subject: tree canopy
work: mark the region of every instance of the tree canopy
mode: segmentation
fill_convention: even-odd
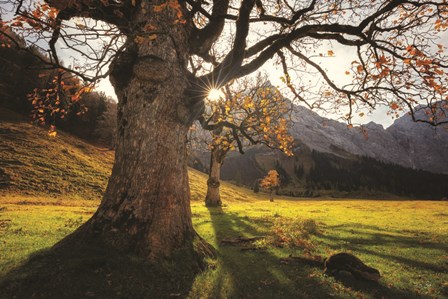
[[[293,137],[289,135],[288,129],[291,124],[288,120],[293,104],[281,95],[277,88],[273,86],[265,76],[258,74],[254,81],[247,78],[233,81],[222,88],[222,95],[217,92],[216,97],[208,100],[204,115],[200,117],[199,122],[203,128],[212,131],[209,138],[196,134],[197,138],[208,144],[211,152],[206,204],[210,206],[221,204],[219,189],[221,167],[228,152],[237,148],[242,155],[246,147],[252,145],[263,144],[271,148],[280,150],[288,155],[292,155],[292,147]]]
[[[281,95],[278,89],[271,84],[265,75],[258,74],[253,80],[246,78],[242,80],[234,81],[223,88],[222,98],[207,100],[207,108],[204,113],[199,119],[201,126],[205,129],[211,131],[212,139],[208,146],[212,149],[219,149],[223,159],[229,150],[237,149],[240,153],[244,154],[244,146],[263,144],[271,148],[280,150],[289,155],[293,155],[291,150],[293,138],[288,132],[289,123],[288,118],[292,108],[292,103]]]
[[[169,27],[187,28],[188,32],[189,79],[190,85],[185,101],[191,109],[190,122],[202,114],[204,94],[212,87],[219,87],[236,78],[251,74],[271,59],[282,69],[284,81],[295,98],[313,107],[346,107],[344,116],[349,122],[358,107],[372,109],[381,104],[387,105],[393,113],[408,109],[414,118],[414,109],[425,109],[427,117],[414,119],[433,124],[445,122],[446,105],[435,105],[439,102],[447,100],[447,56],[442,37],[448,27],[448,5],[446,0],[430,1],[409,1],[405,0],[377,1],[342,0],[274,1],[269,0],[217,1],[174,0],[153,2],[137,0],[28,1],[20,0],[2,1],[1,13],[3,18],[0,33],[2,44],[14,43],[9,30],[20,31],[28,44],[42,49],[51,58],[45,62],[48,68],[57,68],[76,75],[88,82],[94,82],[109,75],[112,70],[107,66],[126,49],[140,43],[155,44],[156,40],[167,33],[166,29],[148,21],[137,26],[131,21],[140,15],[152,16],[166,12],[172,15]],[[335,55],[334,47],[342,47],[343,51],[353,51],[354,58],[349,69],[344,71],[349,78],[341,86],[318,61],[320,57]],[[320,77],[318,87],[314,81],[309,82],[305,73],[313,72]],[[70,55],[77,57],[70,65],[62,64],[63,59]]]
[[[269,190],[270,194],[270,201],[273,201],[273,197],[272,195],[273,191],[280,187],[280,180],[278,172],[275,170],[270,170],[266,176],[260,181],[260,186],[261,188]]]

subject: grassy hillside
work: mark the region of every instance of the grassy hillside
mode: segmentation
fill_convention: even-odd
[[[28,195],[60,197],[72,199],[100,199],[105,188],[110,174],[114,156],[113,151],[96,147],[68,134],[59,131],[56,137],[49,137],[46,129],[29,124],[23,118],[11,111],[0,108],[0,194],[5,193],[9,195]],[[202,173],[191,169],[189,174],[191,183],[192,201],[199,201],[205,199],[206,176]],[[247,200],[247,190],[224,183],[222,189],[223,197],[231,196],[236,200]]]
[[[225,183],[222,188],[223,208],[206,208],[202,203],[205,193],[206,175],[190,170],[193,220],[196,231],[217,249],[219,256],[206,271],[197,276],[188,289],[172,282],[172,289],[155,291],[144,271],[137,276],[124,277],[105,270],[114,268],[114,264],[100,264],[90,260],[88,267],[79,269],[79,281],[59,282],[59,290],[39,290],[39,280],[25,280],[31,272],[9,272],[25,263],[29,254],[49,247],[74,230],[91,216],[99,202],[96,198],[100,196],[111,167],[112,153],[92,146],[61,133],[54,139],[49,138],[45,131],[17,121],[3,118],[0,124],[0,168],[8,178],[0,192],[0,286],[2,279],[11,287],[20,279],[27,281],[18,293],[9,293],[0,289],[0,298],[9,298],[16,294],[20,298],[31,298],[35,292],[41,292],[39,298],[52,298],[61,292],[74,294],[73,298],[149,298],[323,298],[445,298],[448,293],[448,202],[426,201],[359,200],[316,200],[279,197],[272,204],[265,193],[256,195],[249,190]],[[322,274],[321,258],[340,251],[352,252],[369,265],[380,270],[382,277],[378,284],[360,282],[348,277],[337,280]],[[257,241],[231,245],[224,242],[239,237],[261,237]],[[48,273],[41,273],[40,279],[45,280]],[[303,259],[288,259],[289,254]]]
[[[86,199],[99,199],[105,187],[110,174],[113,157],[113,152],[95,147],[62,132],[58,133],[57,137],[50,137],[45,129],[36,127],[22,120],[12,112],[5,110],[0,110],[0,162],[0,176],[4,177],[0,181],[0,189],[14,194],[45,195],[75,197]]]

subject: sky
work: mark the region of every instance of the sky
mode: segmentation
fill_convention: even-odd
[[[316,59],[317,62],[328,70],[328,74],[331,79],[340,84],[349,82],[344,70],[349,69],[351,63],[355,58],[354,54],[350,52],[344,47],[333,44],[332,49],[335,53],[333,57],[324,57],[320,59]],[[385,128],[393,124],[395,119],[388,115],[387,116],[388,107],[379,107],[371,113],[365,111],[365,115],[361,118],[358,113],[354,115],[353,122],[355,124],[366,124],[373,121],[374,122],[380,124]],[[285,84],[280,79],[283,75],[282,71],[275,66],[271,58],[260,70],[269,74],[269,79],[274,86],[278,86],[281,91],[287,93]],[[116,99],[115,92],[109,80],[107,79],[102,79],[97,85],[96,90],[101,91],[112,98]],[[317,110],[315,112],[325,117],[333,119],[338,119],[342,116],[339,114],[327,113]],[[321,50],[321,52],[326,53],[326,48]],[[318,76],[316,74],[316,80],[319,80]],[[318,48],[316,52],[320,52]]]
[[[337,79],[340,78],[345,79],[345,70],[348,69],[347,62],[349,63],[354,60],[354,56],[346,51],[343,47],[338,48],[337,45],[333,50],[335,53],[334,57],[327,57],[323,58],[319,61],[321,65],[325,65],[328,70],[329,76],[337,82],[344,80]],[[353,123],[358,124],[366,124],[372,121],[381,125],[385,128],[393,124],[395,119],[388,115],[387,116],[388,107],[380,107],[371,113],[367,113],[361,118],[358,114],[354,116]],[[261,70],[269,74],[269,79],[274,86],[278,86],[281,90],[285,91],[285,84],[279,79],[283,75],[281,71],[274,66],[272,60],[270,60],[263,66]],[[108,96],[117,99],[114,89],[108,78],[101,80],[97,85],[95,90],[103,92]],[[341,115],[339,114],[325,113],[322,111],[315,111],[322,116],[333,119],[339,119]]]
[[[317,63],[326,70],[328,77],[339,86],[351,82],[351,76],[347,76],[344,72],[350,69],[352,61],[357,60],[356,48],[344,46],[336,42],[324,45],[316,49],[316,52],[312,60]],[[381,125],[386,128],[393,124],[396,118],[388,114],[389,107],[380,106],[371,112],[364,110],[360,110],[353,114],[352,122],[355,126],[374,122]],[[282,70],[274,64],[274,58],[265,63],[260,70],[268,74],[270,80],[273,85],[279,87],[280,91],[286,96],[290,96],[288,89],[280,79],[283,75]],[[105,92],[109,96],[116,98],[113,88],[108,80],[104,79],[97,85],[97,90]],[[319,109],[314,111],[324,117],[344,121],[340,119],[344,113],[341,112],[337,114],[333,113],[325,113]],[[442,44],[448,49],[448,32],[444,32],[436,43]],[[318,53],[327,53],[328,50],[332,50],[335,54],[331,57],[326,56],[319,57]],[[317,81],[322,79],[317,73],[313,79]],[[249,39],[255,40],[257,36],[249,36]],[[406,114],[408,112],[404,111],[399,116]],[[360,117],[360,112],[364,113]]]
[[[317,55],[312,59],[326,69],[330,79],[340,86],[349,82],[350,76],[345,75],[345,71],[349,69],[352,61],[356,59],[356,54],[351,48],[336,43],[328,44],[316,49],[316,54],[321,53],[326,53],[331,49],[335,54],[331,57],[320,57]],[[387,115],[388,107],[381,107],[370,113],[364,110],[364,116],[360,117],[358,111],[354,116],[352,122],[355,124],[365,124],[372,121],[382,125],[386,128],[394,122],[393,116]],[[261,70],[267,73],[272,84],[279,87],[280,91],[286,95],[288,94],[287,87],[281,82],[280,78],[283,74],[279,67],[274,65],[273,58],[265,63]],[[114,90],[108,78],[100,81],[97,85],[96,89],[115,99],[116,97]],[[61,55],[62,60],[70,62],[74,59],[71,58],[72,53],[62,50]],[[325,117],[336,119],[340,118],[342,114],[333,114],[329,113],[323,114],[322,111],[315,111]],[[448,32],[444,32],[439,42],[448,47]],[[249,36],[252,41],[258,37]],[[320,76],[316,75],[315,80],[320,80]]]

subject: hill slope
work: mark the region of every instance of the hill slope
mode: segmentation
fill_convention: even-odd
[[[59,132],[56,137],[48,136],[46,129],[28,124],[26,119],[6,109],[0,109],[0,194],[35,195],[43,195],[47,196],[89,199],[100,199],[105,189],[111,170],[114,157],[113,151],[94,146],[64,132]],[[199,201],[205,198],[207,176],[199,171],[189,169],[191,196],[192,200]],[[222,195],[229,200],[245,200],[247,190],[225,183],[222,186]]]
[[[1,119],[0,126],[0,190],[6,189],[10,192],[22,194],[46,194],[61,195],[73,197],[79,196],[88,199],[95,199],[100,197],[106,185],[113,159],[113,152],[98,148],[62,132],[56,137],[50,137],[45,129],[37,127],[25,122],[18,117],[13,118],[14,114],[4,109],[0,115]],[[6,120],[5,114],[10,114]]]

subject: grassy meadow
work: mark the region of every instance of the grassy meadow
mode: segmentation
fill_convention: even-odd
[[[250,190],[227,183],[221,185],[223,208],[206,208],[203,203],[207,176],[199,172],[190,170],[193,223],[199,234],[217,249],[219,258],[210,261],[210,267],[196,277],[189,288],[165,294],[167,298],[384,298],[446,298],[448,294],[448,202],[403,200],[303,199],[279,197],[270,203],[267,194],[255,194]],[[29,255],[50,247],[87,220],[94,213],[107,180],[113,157],[111,152],[84,143],[68,135],[60,133],[57,138],[50,139],[45,131],[17,121],[1,121],[0,126],[0,166],[6,174],[0,194],[0,281],[11,276],[10,271],[26,263]],[[331,254],[343,251],[353,253],[367,264],[378,269],[382,277],[378,284],[348,280],[337,280],[322,274],[321,260]],[[130,298],[125,285],[112,284],[108,288],[108,298]],[[227,242],[239,237],[260,237],[253,241],[231,244]],[[287,259],[290,255],[314,262],[307,263],[299,259]],[[84,297],[100,297],[89,291]]]

